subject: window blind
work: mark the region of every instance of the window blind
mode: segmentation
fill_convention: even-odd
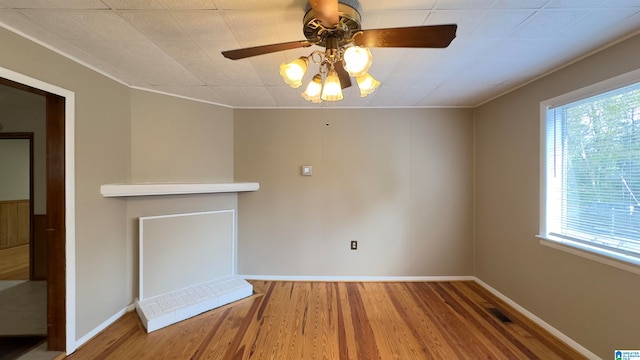
[[[550,108],[547,115],[547,232],[551,235],[574,241],[583,242],[596,247],[640,257],[640,82],[581,100]]]

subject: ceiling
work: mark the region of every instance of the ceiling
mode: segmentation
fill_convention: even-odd
[[[640,31],[640,0],[361,0],[363,29],[456,23],[458,27],[457,37],[447,49],[372,48],[373,64],[369,72],[383,84],[373,94],[361,99],[356,85],[346,90],[342,101],[318,104],[307,102],[300,95],[304,88],[292,89],[283,82],[279,74],[279,64],[310,53],[314,48],[297,49],[235,61],[223,58],[220,51],[303,39],[302,20],[307,0],[0,0],[0,25],[25,36],[132,87],[173,94],[238,108],[407,107],[470,107],[478,105],[620,39]],[[313,67],[305,77],[305,85],[314,74]]]

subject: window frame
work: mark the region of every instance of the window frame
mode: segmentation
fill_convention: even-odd
[[[550,235],[547,229],[547,161],[548,147],[547,138],[549,109],[598,95],[619,88],[640,82],[640,69],[632,71],[540,102],[540,194],[539,232],[537,236],[541,245],[562,251],[640,275],[640,256],[627,255],[593,246],[583,242],[557,237]]]

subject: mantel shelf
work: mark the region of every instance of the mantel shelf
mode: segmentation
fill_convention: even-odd
[[[101,186],[100,190],[103,197],[121,197],[144,196],[172,195],[193,194],[220,193],[256,191],[259,189],[259,183],[253,182],[245,182],[241,183],[151,183],[129,184],[106,184]]]

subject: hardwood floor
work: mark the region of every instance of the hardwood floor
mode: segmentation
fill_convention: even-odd
[[[496,298],[474,282],[394,282],[384,283],[276,282],[252,281],[256,295],[163,329],[147,334],[134,312],[128,313],[70,356],[68,360],[91,359],[289,359],[407,359],[584,359],[581,355]],[[512,322],[501,322],[489,309],[497,309]]]
[[[29,245],[22,245],[8,248],[0,249],[0,280],[29,280]]]

